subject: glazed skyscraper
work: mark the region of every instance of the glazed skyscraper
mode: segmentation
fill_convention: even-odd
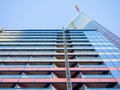
[[[0,63],[1,61],[0,70],[0,90],[120,90],[120,59],[119,38],[92,20],[82,13],[77,14],[63,29],[55,30],[5,30],[0,33]]]

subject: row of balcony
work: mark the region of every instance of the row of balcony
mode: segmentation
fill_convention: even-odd
[[[0,33],[0,36],[63,36],[62,33],[49,33],[51,32],[47,33],[21,33],[17,32],[15,33]],[[69,36],[85,36],[85,34],[81,33],[67,33],[64,35]]]
[[[54,78],[54,76],[52,75],[0,75],[0,78]],[[113,78],[113,76],[111,75],[80,75],[82,76],[79,75],[75,77],[80,78]],[[57,76],[56,75],[56,77],[57,77]]]
[[[17,68],[23,67],[21,68],[26,67],[37,68],[35,67],[42,68],[54,68],[61,67],[65,67],[65,65],[64,61],[62,62],[36,62],[32,61],[34,62],[30,62],[26,61],[28,62],[23,61],[22,63],[22,61],[20,62],[15,61],[17,62],[10,62],[6,61],[8,62],[2,62],[0,66],[1,68],[4,67],[2,68],[8,67],[12,67],[10,68],[15,67],[19,67]],[[77,62],[73,61],[75,62],[70,62],[69,65],[71,67],[88,68],[105,68],[106,67],[104,63],[99,61],[95,61],[97,62],[93,61],[89,62],[91,61],[81,62],[75,61]]]
[[[23,89],[23,88],[18,88],[18,89],[15,88],[7,88],[8,89],[2,88],[2,89],[0,88],[0,90],[52,90],[52,89],[49,88],[37,88],[37,89],[36,88],[25,88]],[[86,89],[82,89],[82,90],[120,90],[120,88],[86,88]],[[55,90],[53,89],[53,90]]]
[[[0,68],[5,68],[6,67],[11,68],[15,68],[13,67],[18,68],[22,67],[23,68],[24,67],[25,68],[29,67],[34,68],[53,68],[53,66],[51,65],[13,65],[15,66],[11,65],[0,65]],[[107,66],[104,65],[79,65],[79,68],[103,68]]]
[[[49,37],[41,36],[1,36],[0,34],[0,39],[8,39],[6,38],[13,39],[48,39],[46,38],[53,39],[63,39],[63,36],[56,36],[58,35],[52,36],[47,36]],[[85,36],[68,36],[64,38],[68,39],[87,39],[87,37]],[[93,38],[92,36],[91,38]]]
[[[47,85],[43,84],[6,84],[7,87],[6,88],[0,88],[0,90],[67,90],[66,84],[45,84]],[[110,83],[112,84],[108,83],[104,83],[106,84],[104,86],[101,82],[101,87],[98,85],[94,83],[92,84],[72,84],[72,90],[120,90],[120,87],[115,83]],[[0,87],[2,87],[1,85],[2,85],[4,84],[1,84]],[[12,86],[14,87],[9,87]],[[107,86],[108,85],[110,86]]]

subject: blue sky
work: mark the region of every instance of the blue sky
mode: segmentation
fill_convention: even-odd
[[[77,13],[74,7],[75,4],[77,3],[79,6],[80,10],[93,19],[114,33],[118,36],[120,36],[119,25],[120,27],[120,0],[0,0],[0,27],[4,27],[6,29],[60,29]]]

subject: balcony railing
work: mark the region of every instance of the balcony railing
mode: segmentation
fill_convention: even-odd
[[[0,90],[52,90],[49,88],[0,88]]]
[[[27,67],[34,68],[53,68],[53,65],[0,65],[0,68],[7,68],[5,67],[10,68],[24,68],[22,67],[27,68]]]
[[[80,68],[103,68],[107,66],[104,65],[79,65]]]
[[[120,90],[120,88],[85,88],[87,89],[83,89],[86,90]]]
[[[113,76],[111,75],[82,75],[82,78],[113,78]]]
[[[52,78],[52,75],[0,75],[0,78]]]

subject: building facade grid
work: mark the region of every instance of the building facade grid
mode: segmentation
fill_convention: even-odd
[[[120,55],[120,51],[118,47],[117,47],[106,38],[101,32],[96,29],[88,29],[72,30],[68,29],[64,30],[58,29],[60,30],[4,30],[4,31],[0,33],[0,82],[1,82],[0,86],[0,90],[120,90]]]

